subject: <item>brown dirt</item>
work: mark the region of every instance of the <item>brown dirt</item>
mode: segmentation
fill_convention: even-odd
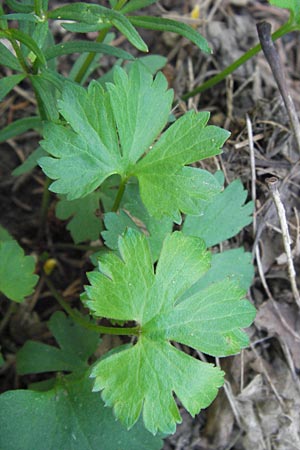
[[[164,450],[291,450],[300,448],[300,385],[299,381],[300,361],[300,315],[292,291],[277,213],[266,183],[266,177],[275,176],[280,180],[280,196],[287,213],[292,242],[294,267],[299,270],[299,172],[297,168],[299,155],[290,127],[286,111],[269,67],[262,52],[230,76],[227,81],[177,107],[176,114],[192,108],[211,111],[211,122],[228,129],[232,134],[217,162],[225,172],[227,181],[240,177],[251,195],[253,182],[256,188],[255,202],[256,206],[255,223],[225,245],[233,247],[243,245],[252,252],[255,260],[256,274],[249,295],[258,312],[254,325],[248,330],[252,345],[239,355],[218,362],[226,372],[226,384],[211,407],[193,419],[182,409],[183,422],[178,428],[176,434],[166,439]],[[285,20],[288,14],[268,5],[266,1],[244,0],[161,0],[158,6],[150,7],[153,13],[190,22],[190,12],[197,2],[200,6],[200,18],[193,22],[198,30],[206,36],[215,51],[212,56],[204,55],[184,39],[165,33],[145,32],[144,37],[150,47],[150,52],[168,56],[168,63],[165,72],[178,97],[225,67],[258,41],[255,22],[266,18],[276,30]],[[59,265],[54,280],[70,300],[77,302],[86,271],[90,267],[85,253],[77,250],[69,251],[61,247],[71,240],[63,225],[54,217],[52,201],[49,212],[46,232],[42,239],[36,239],[39,223],[39,207],[43,186],[43,176],[39,170],[17,179],[10,176],[11,171],[38,143],[38,134],[31,132],[1,145],[0,182],[1,224],[7,227],[28,252],[39,254],[45,252],[59,260]],[[0,372],[3,389],[23,387],[26,380],[16,377],[14,370],[14,353],[28,338],[47,339],[46,321],[57,306],[41,280],[37,294],[8,314],[9,303],[3,300],[0,307],[6,321],[2,341],[7,363]],[[300,34],[294,33],[277,42],[277,47],[286,72],[286,78],[298,112],[300,105],[300,60],[298,51]],[[24,82],[22,91],[15,91],[1,104],[0,126],[20,117],[34,113],[33,96]],[[254,139],[254,156],[255,166],[251,166],[249,142]],[[248,132],[246,122],[247,114],[252,126],[252,136]],[[62,73],[66,70],[70,60],[64,59]],[[108,59],[105,64],[108,68],[112,61]],[[58,39],[67,37],[58,33]],[[256,182],[252,176],[255,168]]]

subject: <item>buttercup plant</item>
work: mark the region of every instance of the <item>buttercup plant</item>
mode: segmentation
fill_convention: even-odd
[[[124,0],[110,1],[110,8],[88,3],[73,3],[51,10],[46,0],[7,1],[2,5],[0,27],[0,62],[15,73],[0,80],[0,90],[2,98],[25,79],[31,83],[37,102],[38,116],[21,119],[5,127],[0,133],[2,142],[33,127],[42,135],[40,145],[13,174],[21,175],[39,164],[46,176],[41,215],[41,226],[45,224],[50,192],[57,194],[56,214],[58,218],[69,221],[67,226],[76,245],[103,238],[105,246],[91,256],[95,269],[89,272],[81,299],[91,318],[82,310],[73,309],[60,294],[48,275],[43,273],[43,280],[64,311],[57,311],[49,318],[48,327],[58,346],[28,340],[16,355],[16,368],[19,375],[55,373],[44,381],[31,384],[27,390],[8,391],[0,396],[1,448],[8,450],[44,448],[73,449],[158,449],[162,447],[162,436],[173,433],[181,419],[176,400],[193,416],[212,402],[224,381],[224,372],[212,362],[206,364],[195,357],[194,349],[216,358],[236,354],[250,342],[244,330],[254,319],[255,309],[245,297],[253,276],[252,257],[241,248],[212,254],[209,248],[229,239],[251,222],[253,203],[246,203],[247,193],[238,179],[224,188],[224,176],[220,171],[213,174],[190,164],[220,154],[229,132],[209,124],[209,113],[191,111],[172,122],[170,117],[174,96],[161,70],[166,60],[156,55],[138,58],[111,45],[113,26],[139,51],[147,51],[147,46],[135,27],[172,31],[188,38],[203,51],[210,52],[207,41],[191,27],[166,19],[132,14],[137,10],[156,1]],[[0,232],[0,291],[10,300],[21,303],[32,293],[39,277],[34,272],[34,262],[2,226]],[[49,26],[49,20],[60,20],[65,29],[75,33],[99,32],[96,42],[81,40],[55,44]],[[97,351],[102,334],[125,335],[124,344],[99,357]],[[92,79],[103,53],[118,58],[118,63],[101,79]],[[60,55],[82,53],[66,78],[58,72],[57,65]],[[299,26],[299,2],[271,1],[274,5],[288,7],[292,13],[285,32]],[[9,27],[10,20],[18,21],[18,28]],[[181,344],[192,349],[185,353]],[[101,319],[111,322],[107,327]]]

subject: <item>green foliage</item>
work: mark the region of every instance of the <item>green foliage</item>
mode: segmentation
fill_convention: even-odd
[[[48,327],[52,334],[55,338],[60,348],[34,341],[27,341],[17,355],[17,370],[20,375],[34,373],[53,372],[61,371],[80,372],[88,370],[87,362],[89,358],[95,351],[99,342],[98,333],[85,329],[61,312],[55,312],[48,323]]]
[[[65,220],[72,217],[67,226],[67,228],[70,232],[75,243],[82,242],[88,240],[95,240],[99,239],[102,228],[102,224],[100,219],[96,214],[99,209],[100,192],[93,192],[84,198],[70,201],[61,198],[56,207],[56,214],[59,219]]]
[[[142,202],[138,192],[138,187],[136,183],[129,183],[126,187],[122,202],[122,208],[119,213],[109,212],[105,214],[104,223],[107,230],[102,232],[102,237],[104,238],[106,246],[114,250],[118,250],[118,239],[120,235],[124,234],[127,228],[132,228],[138,230],[146,235],[149,242],[152,257],[154,262],[158,259],[163,241],[166,235],[172,231],[173,224],[172,219],[165,217],[161,219],[157,219],[149,214]]]
[[[299,26],[300,24],[300,0],[269,0],[270,4],[271,4],[278,7],[287,9],[291,12],[292,18]]]
[[[133,426],[142,411],[145,427],[155,434],[158,430],[167,433],[174,433],[176,425],[181,419],[172,393],[174,392],[187,410],[193,415],[211,403],[223,381],[221,371],[209,364],[203,363],[183,353],[171,345],[170,341],[175,341],[216,356],[223,356],[235,353],[248,344],[248,338],[239,328],[250,325],[255,313],[253,306],[247,301],[242,299],[245,291],[226,278],[199,291],[179,304],[178,299],[209,269],[211,256],[206,250],[204,242],[198,238],[185,236],[179,232],[173,233],[165,239],[156,269],[154,273],[148,241],[144,235],[130,229],[119,240],[119,250],[121,257],[111,254],[103,255],[99,261],[99,272],[95,271],[88,275],[91,286],[86,287],[87,298],[85,302],[95,316],[105,317],[117,320],[135,320],[140,326],[140,334],[136,344],[104,358],[94,368],[91,375],[95,377],[94,391],[103,390],[102,397],[106,404],[114,407],[115,414],[129,429]]]
[[[30,256],[25,256],[23,250],[16,241],[12,239],[6,231],[0,226],[0,291],[8,298],[17,302],[23,302],[24,298],[32,293],[34,287],[38,279],[38,276],[34,274],[35,264],[34,258]]]
[[[97,320],[111,320],[112,327],[86,318],[59,294],[44,272],[40,289],[44,282],[69,316],[59,311],[54,313],[47,324],[56,343],[29,341],[17,352],[16,367],[19,375],[43,374],[44,380],[30,385],[28,390],[9,391],[0,396],[0,448],[4,450],[63,449],[68,450],[157,450],[162,447],[161,439],[148,433],[173,433],[181,419],[176,400],[193,416],[212,402],[223,383],[224,373],[212,364],[204,363],[183,351],[181,344],[217,357],[235,354],[248,345],[248,336],[241,328],[249,326],[255,314],[254,308],[244,297],[254,275],[250,255],[239,248],[212,255],[207,248],[233,236],[251,221],[252,202],[245,203],[247,195],[238,179],[223,190],[220,172],[214,175],[191,164],[219,154],[229,132],[208,124],[209,113],[191,111],[178,118],[172,112],[174,96],[164,75],[158,71],[167,63],[159,54],[139,57],[114,46],[115,34],[110,32],[113,26],[138,50],[147,52],[147,46],[135,27],[176,33],[188,39],[204,52],[211,52],[206,40],[192,27],[164,18],[128,14],[152,4],[157,0],[109,0],[110,8],[93,3],[73,2],[48,11],[48,0],[6,0],[4,9],[0,6],[0,37],[8,40],[13,52],[0,42],[0,63],[15,72],[0,80],[0,99],[4,98],[17,84],[26,79],[31,83],[37,105],[37,116],[18,119],[0,131],[0,143],[33,128],[44,136],[40,146],[13,173],[18,176],[28,172],[38,164],[52,181],[50,190],[59,195],[56,210],[57,218],[66,221],[75,244],[67,243],[66,248],[85,249],[92,247],[78,243],[103,238],[105,245],[92,256],[99,268],[88,274],[89,283],[80,299]],[[34,258],[27,255],[6,230],[0,227],[0,292],[18,303],[32,293],[38,277],[34,273]],[[59,20],[67,31],[83,33],[99,31],[95,43],[85,39],[55,43],[49,25],[50,20]],[[102,353],[99,334],[132,335],[131,342]],[[36,250],[48,245],[42,230],[49,205],[47,187],[51,180],[46,180]],[[99,79],[91,81],[87,88],[82,87],[100,66],[103,54],[118,58],[114,66]],[[58,73],[60,55],[80,53],[68,76]],[[279,6],[289,7],[294,18],[299,17],[299,2],[273,2]],[[45,249],[46,257],[60,265],[59,248]]]
[[[51,123],[46,126],[44,132],[45,139],[40,145],[55,158],[41,158],[40,164],[46,174],[55,181],[50,188],[53,192],[67,195],[68,200],[84,197],[100,186],[106,178],[113,174],[119,174],[123,181],[135,176],[139,181],[141,198],[150,214],[158,218],[167,215],[177,222],[181,222],[180,211],[187,213],[197,213],[199,199],[208,199],[220,191],[220,186],[213,176],[204,170],[184,166],[200,159],[218,154],[223,143],[228,136],[228,132],[213,126],[206,126],[210,114],[190,112],[179,119],[165,132],[146,155],[142,157],[165,126],[170,113],[172,93],[167,87],[166,79],[159,73],[154,79],[143,64],[135,63],[129,69],[129,74],[117,66],[114,72],[114,84],[107,84],[107,92],[96,82],[91,83],[87,91],[80,87],[72,84],[67,85],[59,102],[60,112],[72,128]],[[151,128],[143,125],[151,122]]]
[[[191,216],[187,216],[183,228],[183,232],[187,235],[198,236],[205,240],[208,248],[234,236],[245,226],[252,222],[252,215],[254,206],[252,202],[244,203],[248,194],[244,189],[240,180],[236,180],[227,186],[222,192],[208,200],[199,203],[198,215]]]
[[[101,448],[115,450],[119,448],[131,450],[159,450],[162,446],[160,438],[153,438],[140,424],[130,433],[118,423],[109,409],[105,408],[99,394],[92,393],[92,382],[88,379],[87,360],[95,351],[99,341],[98,333],[83,328],[67,317],[61,312],[56,312],[49,321],[49,328],[61,348],[51,346],[31,341],[27,342],[17,355],[17,369],[20,374],[56,371],[70,371],[74,373],[69,376],[60,375],[54,382],[49,391],[42,388],[42,392],[37,392],[32,384],[32,390],[8,391],[0,397],[0,421],[1,425],[0,448],[8,450],[31,450],[42,446],[43,450],[49,450],[54,448],[68,450],[97,450]],[[37,384],[36,389],[41,390],[41,385]]]

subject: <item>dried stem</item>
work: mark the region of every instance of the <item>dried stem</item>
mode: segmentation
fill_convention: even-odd
[[[286,82],[286,78],[278,53],[274,44],[272,40],[271,33],[271,25],[266,22],[262,22],[257,25],[258,33],[263,52],[269,64],[278,87],[281,95],[285,104],[289,117],[290,121],[296,140],[298,148],[300,154],[300,125],[295,107],[290,93]]]
[[[288,272],[292,290],[293,295],[296,302],[300,309],[300,297],[298,289],[296,282],[296,273],[294,267],[291,248],[291,241],[288,228],[285,211],[283,204],[281,200],[277,185],[278,185],[278,180],[276,177],[272,177],[265,180],[271,193],[277,212],[279,219],[282,232],[282,236],[284,247],[286,253],[288,265]]]

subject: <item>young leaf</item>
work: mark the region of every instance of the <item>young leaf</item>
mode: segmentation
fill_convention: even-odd
[[[24,256],[24,251],[15,240],[4,241],[0,241],[0,291],[8,298],[17,302],[22,302],[26,296],[31,294],[38,279],[38,276],[34,274],[35,262],[33,257],[29,256]]]
[[[34,89],[37,101],[38,102],[40,111],[43,111],[46,116],[47,120],[53,121],[57,121],[59,117],[59,112],[58,114],[57,106],[56,89],[48,80],[44,78],[43,73],[36,75],[28,75]]]
[[[17,120],[13,122],[1,130],[0,131],[0,143],[6,141],[6,140],[19,135],[25,132],[30,129],[35,129],[40,130],[42,127],[42,122],[40,118],[41,117],[37,117],[33,116],[34,117],[28,117]]]
[[[299,26],[300,24],[300,0],[269,0],[270,4],[278,7],[288,9],[291,13],[295,21]]]
[[[77,3],[57,8],[48,13],[48,18],[64,20],[74,20],[83,23],[95,25],[102,23],[106,25],[113,25],[138,49],[147,53],[148,49],[147,46],[130,22],[124,15],[99,5],[80,2]]]
[[[99,267],[100,272],[94,271],[88,275],[91,286],[86,287],[86,304],[95,315],[117,320],[134,320],[140,325],[140,333],[137,343],[131,347],[108,356],[97,363],[92,372],[95,382],[94,391],[103,390],[102,397],[107,405],[114,407],[115,414],[129,429],[133,426],[142,412],[146,428],[155,434],[158,430],[167,433],[173,433],[181,418],[172,393],[177,395],[182,404],[193,416],[212,402],[223,382],[223,373],[217,368],[209,364],[201,362],[173,347],[169,341],[175,341],[217,356],[221,356],[235,353],[248,343],[247,336],[239,328],[249,326],[254,317],[255,312],[250,302],[241,299],[245,292],[228,280],[224,280],[198,292],[184,301],[177,303],[181,296],[210,268],[210,253],[206,251],[204,242],[200,238],[184,236],[181,232],[175,232],[166,238],[154,273],[148,242],[145,236],[131,229],[119,241],[120,258],[114,254],[107,254],[100,258]]]
[[[225,190],[208,201],[203,201],[200,206],[197,216],[187,216],[182,230],[184,234],[201,237],[206,243],[208,248],[232,237],[248,224],[252,222],[253,202],[244,203],[247,197],[247,191],[243,189],[243,186],[240,180],[234,180]]]
[[[129,16],[128,18],[132,24],[138,27],[166,32],[166,31],[175,33],[180,35],[188,39],[192,42],[198,46],[198,48],[207,53],[211,53],[212,52],[205,38],[199,33],[191,27],[183,23],[177,21],[164,18],[148,16]]]
[[[60,348],[35,341],[27,341],[17,354],[17,372],[21,375],[33,373],[40,373],[54,371],[64,371],[79,372],[86,371],[88,367],[87,363],[88,359],[95,351],[99,342],[99,338],[98,333],[86,329],[79,325],[60,311],[52,315],[47,326],[58,343]]]
[[[16,75],[11,75],[0,79],[0,101],[2,101],[5,96],[18,84],[26,77],[26,74],[14,74]]]
[[[17,29],[8,29],[6,30],[0,30],[0,37],[3,37],[9,39],[15,39],[24,44],[27,48],[33,52],[39,61],[41,65],[46,65],[46,61],[44,57],[43,53],[31,36],[30,36],[22,31]]]
[[[95,215],[99,207],[100,192],[93,192],[84,198],[70,201],[62,199],[57,203],[56,210],[56,214],[59,219],[65,220],[71,218],[67,226],[67,228],[70,232],[75,243],[82,242],[88,240],[95,240],[99,239],[101,230],[103,229],[100,218]]]
[[[157,2],[159,0],[129,0],[121,10],[123,14],[126,14],[130,12],[144,8],[152,4]]]
[[[37,162],[39,158],[46,155],[46,152],[39,146],[38,148],[34,150],[24,162],[13,170],[12,175],[17,176],[27,173],[37,166]]]
[[[102,232],[102,237],[104,238],[106,246],[117,251],[118,245],[118,238],[125,232],[127,228],[132,228],[140,231],[146,234],[150,247],[152,256],[154,262],[158,259],[165,236],[172,231],[173,224],[172,219],[165,217],[159,220],[149,214],[142,202],[138,190],[138,185],[135,183],[128,183],[123,197],[122,206],[125,210],[121,210],[119,214],[110,212],[105,214],[104,222],[107,230]]]
[[[12,53],[4,44],[0,42],[0,64],[7,67],[11,68],[12,70],[21,71],[23,70],[18,60]]]
[[[76,41],[71,41],[56,45],[48,48],[45,52],[45,56],[46,60],[49,60],[59,56],[67,54],[88,52],[108,54],[114,56],[118,58],[132,60],[135,58],[127,52],[121,49],[106,44],[94,42],[85,41],[81,40]]]
[[[213,126],[207,126],[209,113],[188,113],[172,125],[161,137],[151,149],[151,146],[168,121],[173,96],[171,91],[167,90],[167,79],[160,73],[154,78],[142,63],[133,63],[129,69],[129,73],[117,66],[114,71],[114,84],[107,84],[106,92],[96,81],[91,83],[88,90],[70,83],[65,86],[59,106],[60,112],[72,128],[53,124],[46,125],[44,135],[45,139],[40,145],[54,157],[42,158],[40,164],[46,174],[55,181],[50,188],[54,192],[67,195],[68,201],[85,196],[96,189],[112,174],[119,174],[124,182],[133,177],[138,178],[142,200],[150,214],[158,218],[168,214],[177,221],[181,220],[179,211],[197,214],[199,199],[207,199],[220,191],[220,186],[214,177],[207,172],[194,168],[185,168],[184,165],[220,153],[220,148],[230,133]]]
[[[93,383],[86,377],[74,381],[68,377],[60,375],[57,379],[53,389],[45,392],[38,392],[31,390],[18,390],[6,392],[0,396],[0,448],[4,450],[33,450],[37,449],[48,450],[114,450],[118,449],[127,450],[158,450],[162,448],[162,442],[160,438],[151,436],[140,422],[134,430],[129,432],[116,420],[109,408],[105,408],[99,394],[91,392]]]

